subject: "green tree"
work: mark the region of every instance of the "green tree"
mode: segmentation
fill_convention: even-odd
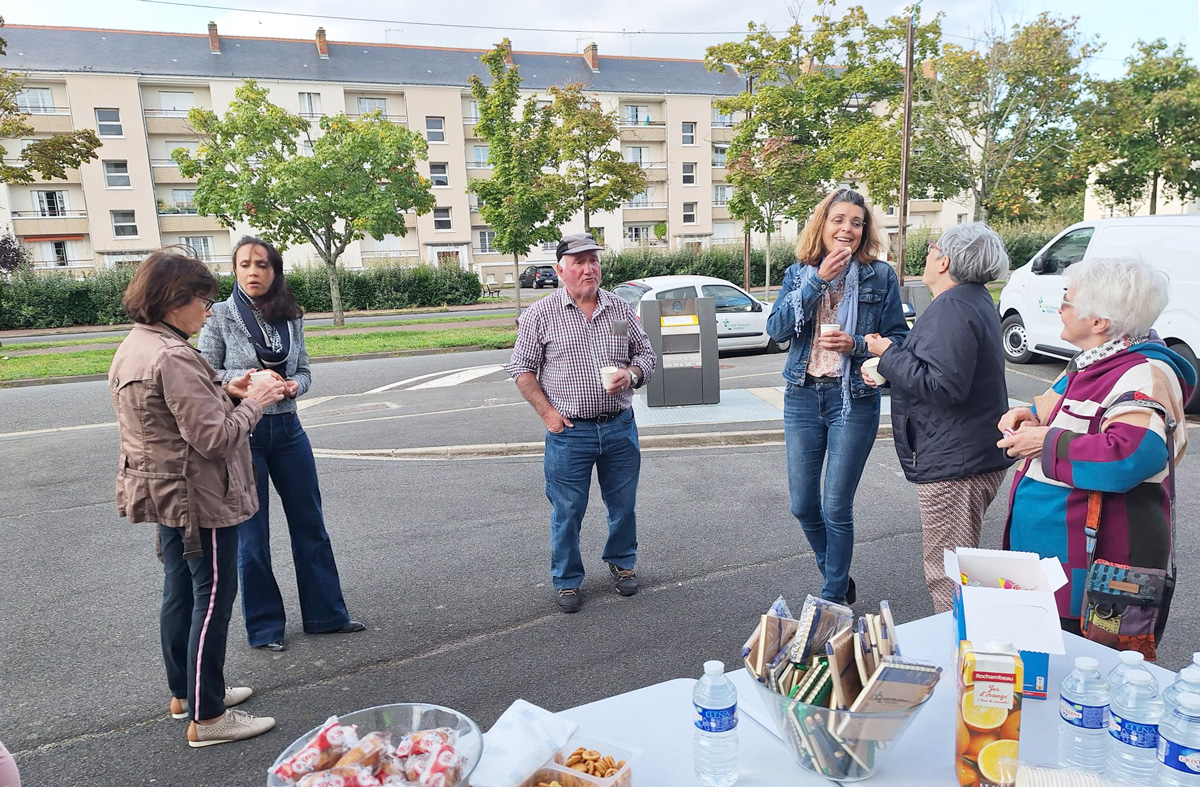
[[[84,163],[97,158],[96,151],[102,143],[90,128],[52,135],[32,141],[25,146],[15,161],[7,158],[10,151],[0,144],[0,182],[12,184],[27,184],[37,180],[66,179],[66,170],[77,169]],[[35,132],[18,103],[18,97],[24,85],[23,77],[6,69],[0,69],[0,139],[20,139],[32,137]],[[6,55],[6,41],[0,37],[0,56]],[[0,17],[0,28],[4,21]]]
[[[1200,193],[1200,171],[1193,166],[1200,158],[1200,72],[1180,45],[1170,52],[1163,38],[1150,43],[1140,41],[1135,45],[1136,54],[1126,59],[1127,74],[1121,79],[1096,83],[1094,87],[1095,98],[1081,107],[1080,135],[1087,160],[1098,167],[1095,184],[1103,200],[1130,209],[1148,198],[1150,214],[1156,214],[1160,196],[1185,200]]]
[[[881,25],[873,24],[859,5],[835,17],[832,2],[821,2],[811,24],[794,24],[778,38],[765,27],[752,25],[745,40],[708,48],[705,65],[721,72],[731,66],[747,76],[747,91],[721,103],[722,110],[746,114],[738,125],[728,153],[730,181],[735,188],[730,212],[754,230],[765,231],[780,217],[802,220],[829,189],[839,182],[863,183],[876,203],[889,204],[898,195],[902,130],[899,108],[903,87],[902,65],[907,17],[890,17]],[[928,134],[917,125],[914,146],[928,150],[909,175],[914,191],[948,195],[960,192],[964,182],[937,151],[944,145],[933,128]],[[916,25],[914,49],[919,60],[936,55],[940,32],[940,20]]]
[[[582,211],[585,231],[591,231],[590,217],[596,213],[615,210],[624,202],[646,189],[646,174],[637,163],[624,161],[614,144],[619,138],[616,113],[604,112],[597,100],[584,94],[582,84],[574,83],[562,88],[553,85],[548,91],[554,100],[549,112],[555,122],[551,129],[551,137],[560,165],[559,173],[548,177],[549,181],[563,196],[565,209],[573,213]]]
[[[1081,64],[1098,49],[1076,30],[1076,18],[1065,20],[1045,13],[1024,26],[1014,25],[1007,35],[993,35],[979,50],[948,43],[931,65],[936,74],[923,109],[929,124],[944,127],[946,138],[958,146],[958,169],[969,182],[976,220],[1013,213],[997,200],[1001,195],[1019,195],[1023,199],[1082,189],[1085,183],[1053,163],[1067,162],[1074,143],[1074,113],[1084,85]]]
[[[535,95],[528,96],[522,104],[520,97],[521,78],[517,66],[506,62],[512,46],[505,40],[480,58],[491,76],[490,88],[474,73],[469,80],[472,93],[478,104],[479,116],[475,131],[489,143],[489,162],[493,174],[487,179],[470,180],[467,188],[481,197],[480,214],[496,234],[492,245],[501,252],[513,255],[517,314],[521,309],[519,274],[520,257],[538,243],[558,240],[560,227],[573,211],[549,174],[557,168],[556,150],[551,138],[552,119],[549,112],[540,108]]]
[[[415,161],[426,157],[426,143],[419,135],[382,118],[378,111],[352,121],[343,114],[319,119],[320,135],[313,139],[310,122],[269,102],[267,90],[249,79],[236,89],[236,98],[222,118],[209,109],[196,108],[189,111],[189,121],[203,139],[195,155],[180,147],[171,154],[185,176],[197,178],[195,201],[199,212],[217,217],[225,227],[243,220],[260,231],[264,239],[283,249],[295,244],[310,243],[325,264],[329,280],[335,325],[345,324],[336,265],[348,245],[369,235],[378,241],[387,235],[406,235],[405,212],[428,213],[435,204],[428,181],[418,174]],[[303,137],[311,147],[311,154],[299,154],[297,140]]]

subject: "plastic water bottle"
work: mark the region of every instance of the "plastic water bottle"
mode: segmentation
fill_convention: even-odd
[[[1145,666],[1143,654],[1139,651],[1127,650],[1118,653],[1119,663],[1107,674],[1107,678],[1111,697],[1125,683],[1128,675],[1131,671],[1141,671],[1150,674]]]
[[[1110,697],[1107,680],[1099,671],[1097,659],[1089,657],[1076,657],[1075,669],[1060,682],[1060,710],[1058,762],[1060,766],[1100,773],[1104,771],[1109,735],[1109,707]]]
[[[1145,670],[1130,670],[1126,676],[1126,683],[1111,695],[1110,708],[1110,735],[1108,757],[1108,775],[1112,780],[1133,785],[1152,785],[1158,765],[1158,725],[1163,715],[1164,709],[1152,676]]]
[[[1200,783],[1200,695],[1188,691],[1179,695],[1176,707],[1165,716],[1161,722],[1158,750],[1159,772],[1159,786],[1164,787],[1197,787]]]
[[[703,787],[731,787],[738,779],[737,698],[736,688],[724,674],[724,666],[721,661],[712,660],[704,662],[704,674],[697,682],[693,692],[694,718],[694,766],[698,783]]]
[[[1193,664],[1186,667],[1178,673],[1175,681],[1162,692],[1162,698],[1165,708],[1165,716],[1170,714],[1174,708],[1178,706],[1178,697],[1185,692],[1200,695],[1200,667]]]

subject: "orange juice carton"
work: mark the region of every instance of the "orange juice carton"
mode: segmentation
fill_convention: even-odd
[[[1067,583],[1066,577],[1058,558],[1052,557],[1043,559],[1034,553],[968,548],[944,552],[944,570],[955,583],[954,613],[957,625],[957,639],[983,643],[997,637],[1011,641],[1018,650],[1023,667],[1023,685],[1019,687],[1024,698],[1045,700],[1048,690],[1049,655],[1066,653],[1054,592]]]
[[[1023,679],[1022,659],[1010,642],[1002,639],[994,639],[984,648],[976,649],[971,641],[960,641],[957,664],[958,701],[956,715],[955,760],[958,782],[963,787],[1011,787],[1015,781],[1019,744]]]

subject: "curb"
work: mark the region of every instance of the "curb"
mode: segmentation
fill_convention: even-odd
[[[538,456],[544,452],[544,442],[525,442],[520,443],[482,444],[363,450],[343,449],[314,449],[314,456],[322,458],[384,460],[464,460],[469,459]],[[639,435],[639,442],[644,450],[660,450],[719,447],[723,446],[782,445],[784,440],[783,429],[770,429],[738,432],[685,433],[662,435]],[[892,429],[890,423],[880,425],[875,439],[892,438]]]

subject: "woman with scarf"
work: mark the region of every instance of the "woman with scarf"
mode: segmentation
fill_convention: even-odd
[[[791,341],[785,365],[784,429],[791,510],[803,529],[824,579],[820,597],[838,603],[854,603],[857,593],[849,573],[853,548],[853,500],[859,480],[878,431],[880,412],[880,392],[866,385],[858,372],[862,362],[871,356],[863,337],[874,332],[900,345],[907,334],[897,279],[890,266],[875,259],[885,248],[861,194],[843,187],[830,194],[819,204],[801,232],[796,251],[798,262],[788,268],[766,326],[775,342]],[[828,456],[822,493],[820,474]]]
[[[304,631],[310,633],[349,633],[365,630],[363,623],[352,620],[346,608],[330,540],[325,527],[315,462],[310,442],[299,421],[295,399],[309,390],[311,378],[303,331],[302,309],[285,281],[282,257],[275,248],[256,238],[244,237],[233,250],[236,285],[230,298],[213,306],[213,316],[199,336],[199,349],[226,383],[256,369],[269,370],[285,383],[286,399],[265,409],[265,415],[249,437],[257,478],[259,511],[239,527],[239,568],[244,618],[250,646],[276,652],[284,651],[285,612],[282,597],[271,567],[268,477],[273,482],[282,502],[289,529]]]

